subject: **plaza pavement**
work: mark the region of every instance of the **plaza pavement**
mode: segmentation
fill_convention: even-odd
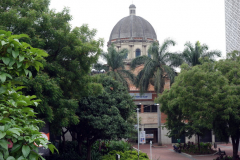
[[[156,148],[152,147],[152,160],[210,160],[217,159],[215,158],[219,156],[218,155],[200,156],[194,156],[190,157],[181,153],[177,153],[174,151],[173,150],[172,145],[164,145],[167,147]],[[232,146],[229,142],[229,144],[218,144],[217,147],[226,152],[226,154],[231,156],[232,154]],[[150,145],[148,144],[142,144],[144,145],[139,145],[140,151],[147,153],[147,154],[150,159]],[[136,148],[138,147],[137,144],[135,144],[132,146]],[[240,152],[238,152],[239,154],[240,156]]]

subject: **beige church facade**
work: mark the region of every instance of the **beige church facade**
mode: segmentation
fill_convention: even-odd
[[[158,43],[156,32],[152,26],[148,21],[141,17],[136,15],[136,6],[132,4],[129,8],[129,16],[122,18],[113,28],[109,40],[107,44],[108,47],[113,44],[119,52],[122,49],[128,49],[128,54],[126,58],[126,68],[130,69],[129,65],[134,58],[144,55],[148,56],[148,50],[152,43],[154,42]],[[158,143],[158,137],[159,121],[161,121],[161,126],[163,126],[166,121],[167,116],[159,111],[157,111],[157,106],[153,100],[158,96],[154,90],[154,86],[150,85],[149,89],[145,94],[145,96],[141,96],[139,89],[134,86],[133,84],[129,84],[129,94],[133,96],[135,104],[137,105],[140,110],[139,115],[141,119],[139,129],[146,132],[146,134],[151,136],[145,141],[149,142],[150,140],[154,143]],[[167,137],[168,130],[161,128],[161,140],[163,144],[167,144],[176,143],[177,141],[176,139]],[[201,139],[202,142],[215,142],[215,137],[210,130],[207,137]],[[181,143],[190,141],[193,142],[197,142],[197,138],[198,137],[194,136],[190,139],[183,136],[181,139]],[[170,89],[170,80],[166,77],[164,89]],[[133,72],[136,75],[145,66],[141,65],[136,68]],[[161,116],[157,116],[159,112]]]

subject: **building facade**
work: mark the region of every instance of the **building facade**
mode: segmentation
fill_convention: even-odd
[[[226,36],[226,52],[228,53],[233,51],[234,50],[239,50],[240,52],[240,1],[238,0],[225,0],[225,18]]]
[[[140,16],[136,16],[136,6],[132,4],[129,8],[129,16],[122,18],[113,28],[107,45],[110,46],[113,44],[119,51],[122,49],[128,49],[128,54],[126,58],[126,63],[125,68],[131,70],[129,65],[134,58],[144,55],[149,56],[147,51],[151,44],[155,42],[158,43],[157,36],[154,29],[150,23],[146,20]],[[140,110],[139,116],[140,118],[140,123],[139,130],[146,131],[146,142],[152,141],[157,144],[159,135],[158,133],[161,128],[161,140],[163,144],[177,143],[177,139],[171,138],[167,137],[168,130],[162,128],[162,127],[166,121],[167,116],[163,113],[159,112],[157,104],[155,104],[154,100],[157,96],[153,86],[149,83],[149,89],[144,95],[140,95],[140,91],[133,84],[129,83],[129,94],[133,96],[134,101]],[[200,142],[213,142],[217,141],[212,131],[206,131],[205,136],[200,138]],[[197,137],[193,135],[191,140],[184,136],[180,138],[182,143],[190,141],[193,142],[197,142]],[[144,65],[140,65],[132,72],[136,75],[143,69]],[[165,82],[164,89],[170,89],[170,80],[166,77]],[[161,127],[159,126],[159,122],[161,122]]]
[[[112,30],[108,43],[108,47],[114,44],[117,50],[126,49],[128,50],[128,54],[125,61],[126,63],[126,69],[130,69],[129,63],[136,57],[144,55],[149,56],[147,51],[153,42],[158,43],[157,36],[155,31],[153,27],[148,21],[141,17],[136,15],[136,6],[132,4],[129,8],[129,16],[123,18],[116,24]],[[149,83],[149,89],[144,95],[140,95],[140,91],[133,84],[129,83],[129,94],[133,96],[134,101],[140,110],[139,114],[140,120],[140,124],[139,129],[146,132],[146,142],[153,141],[153,143],[158,143],[158,138],[159,120],[163,125],[166,120],[166,115],[160,112],[161,116],[158,115],[158,107],[156,103],[155,105],[154,99],[158,96],[154,90],[154,86]],[[166,136],[168,130],[161,129],[162,132],[161,139],[164,144],[168,144],[172,143],[172,140]],[[132,72],[136,75],[142,70],[144,66],[140,65]],[[164,89],[170,89],[170,80],[166,77]],[[158,118],[161,117],[161,120]]]

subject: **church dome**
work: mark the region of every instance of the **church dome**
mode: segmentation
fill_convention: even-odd
[[[157,37],[154,29],[150,23],[148,21],[141,17],[135,15],[135,9],[136,9],[135,5],[131,4],[129,8],[130,10],[130,15],[121,19],[114,27],[111,33],[109,40],[109,42],[117,40],[136,39],[141,40],[145,40],[156,41],[157,39]]]
[[[133,4],[131,4],[129,8],[135,8],[137,7]]]

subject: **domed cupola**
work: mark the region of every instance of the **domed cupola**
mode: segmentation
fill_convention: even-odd
[[[129,8],[130,13],[129,11],[130,15],[135,15],[136,13],[136,6],[133,4],[132,3],[129,7]]]
[[[124,48],[128,49],[130,54],[129,54],[127,58],[130,59],[135,58],[137,55],[147,55],[146,50],[150,44],[154,42],[154,41],[158,42],[155,30],[149,22],[143,18],[139,16],[136,16],[136,6],[132,3],[129,7],[129,16],[122,18],[114,27],[111,32],[108,44],[109,47],[112,43],[119,49]],[[138,54],[134,55],[131,54],[136,51],[132,50],[136,48],[133,46],[138,47]],[[139,50],[140,50],[140,54],[139,54]]]

